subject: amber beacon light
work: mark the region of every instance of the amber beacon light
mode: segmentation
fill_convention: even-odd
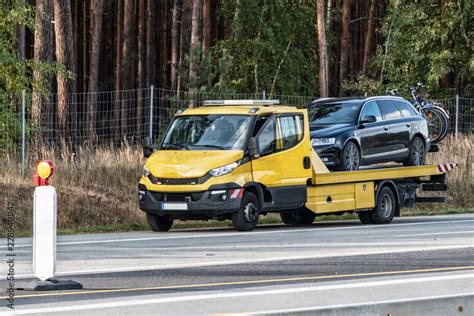
[[[37,186],[44,186],[49,185],[48,179],[52,176],[54,169],[54,167],[52,161],[48,160],[41,160],[37,162],[34,175],[34,185]]]

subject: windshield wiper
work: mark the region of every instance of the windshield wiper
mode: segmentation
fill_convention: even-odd
[[[190,146],[203,147],[214,148],[218,149],[225,150],[225,148],[226,147],[217,145],[209,144],[190,144]]]
[[[163,143],[163,147],[164,146],[168,149],[174,148],[177,149],[187,149],[187,146],[185,145],[174,143]]]

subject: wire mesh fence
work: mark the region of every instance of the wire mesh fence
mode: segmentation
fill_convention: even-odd
[[[78,93],[61,96],[54,94],[40,94],[0,97],[2,104],[0,108],[0,157],[7,155],[24,161],[40,148],[72,148],[86,146],[94,148],[102,146],[121,146],[125,143],[139,146],[146,136],[150,136],[156,141],[160,140],[177,110],[186,108],[191,105],[200,106],[204,100],[243,99],[263,99],[270,98],[279,99],[281,104],[303,107],[317,97],[309,96],[267,95],[264,90],[260,93],[217,93],[178,91],[151,87],[149,88],[119,91],[84,93]],[[450,115],[450,132],[469,133],[474,132],[474,98],[455,97],[438,100]]]

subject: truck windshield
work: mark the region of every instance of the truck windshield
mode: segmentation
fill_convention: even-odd
[[[199,115],[179,116],[175,118],[161,145],[161,150],[243,150],[250,128],[252,117],[247,115],[218,115]]]
[[[309,116],[311,125],[331,125],[343,123],[350,123],[354,122],[358,114],[361,107],[361,102],[344,102],[340,103],[336,103],[318,104],[310,108],[309,109]]]

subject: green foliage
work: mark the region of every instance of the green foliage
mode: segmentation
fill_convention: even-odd
[[[223,1],[220,15],[229,25],[229,35],[218,44],[216,52],[218,56],[225,56],[232,62],[228,72],[221,75],[222,87],[232,91],[261,93],[264,89],[269,94],[292,94],[314,95],[318,92],[317,44],[315,30],[315,9],[313,1],[294,0],[290,1],[278,0],[274,1],[262,0],[241,0],[237,1]]]
[[[20,113],[21,105],[21,90],[30,91],[33,89],[43,92],[47,92],[43,83],[33,79],[33,70],[39,71],[45,78],[64,70],[58,64],[24,58],[19,55],[17,40],[17,27],[23,27],[34,31],[35,26],[35,8],[31,5],[24,1],[18,0],[12,0],[8,1],[0,1],[0,125],[0,151],[12,152],[20,144],[21,130],[21,117]],[[30,126],[26,125],[26,136],[30,135]],[[26,102],[27,108],[26,110],[29,111],[30,102]],[[64,72],[69,76],[72,75],[68,72]]]
[[[353,81],[345,81],[341,84],[348,95],[356,95],[360,96],[365,95],[379,95],[384,93],[384,88],[381,83],[377,80],[372,79],[362,74],[361,74]]]
[[[212,53],[212,52],[204,54],[200,45],[198,45],[191,49],[192,58],[197,62],[197,70],[195,76],[191,76],[189,70],[191,56],[187,55],[183,57],[183,62],[178,66],[177,70],[182,79],[184,91],[187,91],[193,88],[200,92],[230,92],[227,88],[223,86],[222,79],[229,71],[232,61],[227,55],[225,51],[221,52],[220,57]]]
[[[8,1],[0,1],[0,102],[6,102],[5,95],[19,95],[22,90],[30,90],[34,88],[44,92],[44,86],[42,82],[37,82],[33,80],[32,75],[33,70],[37,70],[46,75],[51,75],[61,70],[57,64],[40,61],[36,61],[32,59],[24,59],[19,55],[17,45],[17,27],[24,27],[33,30],[35,26],[35,10],[33,6],[21,0],[12,0]]]
[[[432,96],[441,97],[443,96],[438,89],[441,81],[445,82],[441,88],[459,88],[461,93],[468,94],[473,91],[474,65],[472,38],[472,20],[474,5],[472,1],[454,0],[446,2],[445,6],[437,6],[428,1],[390,0],[388,7],[388,11],[383,21],[381,32],[385,39],[385,45],[389,46],[385,57],[385,46],[379,48],[374,62],[373,77],[379,79],[381,66],[385,63],[383,81],[386,87],[405,89],[417,82],[423,82],[427,84]],[[452,95],[453,91],[447,93]]]

